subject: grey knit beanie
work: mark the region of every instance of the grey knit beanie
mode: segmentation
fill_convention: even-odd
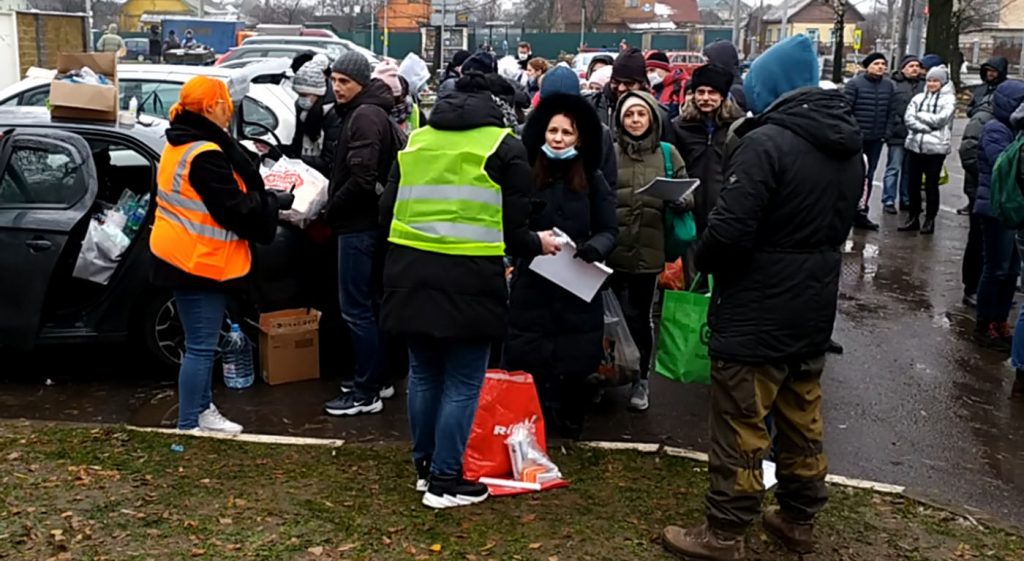
[[[337,58],[330,69],[334,73],[343,74],[357,83],[363,86],[368,85],[371,79],[372,68],[366,57],[359,53],[354,51],[348,51]]]
[[[944,66],[941,65],[930,68],[926,77],[927,80],[938,80],[944,87],[949,81],[949,70]]]
[[[300,95],[312,95],[323,96],[326,94],[327,84],[324,72],[326,66],[318,61],[314,60],[303,65],[295,75],[292,85],[294,91]]]

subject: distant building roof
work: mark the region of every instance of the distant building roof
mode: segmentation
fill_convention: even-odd
[[[696,23],[700,22],[700,17],[697,0],[661,0],[655,7],[656,14],[660,6],[667,6],[671,13],[666,15],[672,21],[678,23]]]

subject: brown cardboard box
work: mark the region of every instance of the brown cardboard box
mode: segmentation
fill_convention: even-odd
[[[302,308],[267,313],[260,316],[260,339],[259,344],[261,377],[267,384],[272,385],[319,378],[319,335],[318,328],[321,312],[312,309]]]
[[[57,61],[57,76],[51,84],[50,95],[51,115],[56,118],[97,121],[117,121],[119,112],[119,92],[117,80],[117,59],[115,53],[81,53],[79,54],[59,54]],[[79,70],[84,67],[88,67],[98,74],[105,75],[113,85],[77,84],[60,80],[60,76],[74,70]]]

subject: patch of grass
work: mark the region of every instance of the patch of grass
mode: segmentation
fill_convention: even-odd
[[[509,560],[624,560],[669,559],[657,539],[666,524],[693,524],[701,521],[707,474],[704,465],[662,455],[580,449],[552,450],[552,457],[573,482],[569,489],[512,498],[495,498],[475,507],[434,512],[420,505],[406,447],[398,445],[348,446],[337,448],[274,446],[131,432],[116,428],[90,429],[0,424],[0,560],[174,560],[181,559],[332,560],[337,559],[374,560],[456,559],[466,561]],[[1024,561],[1024,541],[1019,536],[975,523],[907,499],[833,487],[831,501],[818,522],[819,559],[848,560],[984,559]],[[747,536],[751,559],[792,559],[756,525]],[[172,452],[171,443],[184,444],[184,453]]]

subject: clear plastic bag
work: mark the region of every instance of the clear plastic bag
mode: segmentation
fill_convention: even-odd
[[[561,479],[561,474],[557,466],[552,462],[538,442],[536,436],[536,427],[531,423],[520,423],[512,427],[510,435],[506,440],[512,465],[514,478],[519,481],[542,484]]]
[[[614,293],[610,290],[603,290],[602,295],[604,310],[604,339],[603,344],[604,358],[598,368],[596,384],[610,386],[618,386],[632,383],[639,378],[640,366],[640,351],[630,333],[621,307]]]

